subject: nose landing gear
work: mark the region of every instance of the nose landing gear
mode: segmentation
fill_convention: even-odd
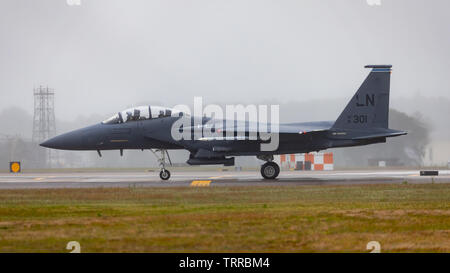
[[[266,163],[261,166],[261,175],[262,175],[264,179],[274,179],[279,175],[280,171],[279,165],[274,162],[273,161],[273,155],[268,155],[270,156],[258,156],[257,158],[262,160],[267,161]]]
[[[172,165],[170,157],[166,149],[156,150],[150,149],[150,151],[154,154],[158,161],[161,168],[159,175],[162,180],[168,180],[170,177],[170,172],[165,168],[166,164],[166,154],[170,165]],[[160,156],[158,156],[157,152],[160,152]]]
[[[161,170],[159,175],[162,180],[168,180],[170,177],[170,172],[168,170],[162,169],[164,170]]]

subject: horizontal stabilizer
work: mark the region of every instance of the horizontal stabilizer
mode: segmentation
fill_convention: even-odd
[[[368,133],[370,134],[354,137],[351,139],[355,140],[370,139],[374,138],[387,137],[394,137],[398,136],[405,135],[408,133],[404,131],[393,130],[389,129],[388,131],[382,132],[378,132]]]

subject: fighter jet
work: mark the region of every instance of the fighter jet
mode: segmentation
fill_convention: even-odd
[[[274,161],[274,155],[283,154],[305,153],[340,147],[358,146],[386,142],[386,138],[404,135],[408,132],[388,129],[391,65],[366,65],[371,71],[338,118],[334,121],[312,122],[279,124],[277,132],[267,132],[278,136],[278,146],[273,150],[261,150],[261,144],[269,142],[256,132],[256,137],[249,137],[253,133],[249,122],[240,123],[223,119],[218,120],[211,117],[195,117],[176,109],[154,106],[141,106],[125,110],[100,123],[54,137],[40,144],[43,147],[66,150],[95,150],[101,156],[102,150],[119,150],[121,155],[125,149],[151,150],[157,157],[160,165],[160,178],[165,181],[171,177],[166,167],[170,162],[168,150],[184,149],[191,152],[187,163],[191,165],[204,165],[221,164],[227,166],[234,166],[234,156],[254,156],[266,162],[261,166],[261,175],[266,179],[274,179],[280,174],[280,168]],[[173,128],[176,123],[181,124],[198,124],[179,128],[179,132],[188,133],[191,137],[179,139],[173,135]],[[273,128],[267,124],[257,124],[256,128]],[[206,127],[214,136],[203,134]],[[229,130],[235,131],[230,137]]]

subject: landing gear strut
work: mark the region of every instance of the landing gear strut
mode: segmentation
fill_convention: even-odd
[[[261,166],[261,175],[266,179],[275,179],[279,174],[280,173],[280,169],[278,165],[274,162],[273,161],[273,155],[265,155],[263,156],[258,156],[258,158],[267,162]]]
[[[166,149],[156,150],[150,149],[150,150],[155,156],[156,157],[161,168],[159,175],[162,180],[168,180],[170,177],[170,172],[165,168],[166,164],[166,154],[170,165],[172,165],[170,157]],[[158,156],[157,152],[160,152],[160,156]]]

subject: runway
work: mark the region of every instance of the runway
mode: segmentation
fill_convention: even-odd
[[[439,176],[432,177],[420,176],[418,170],[393,170],[341,171],[282,171],[276,180],[263,180],[258,171],[207,171],[203,172],[193,171],[182,171],[178,172],[172,170],[171,180],[165,181],[160,180],[158,172],[105,172],[87,173],[83,172],[77,173],[34,173],[12,174],[0,174],[0,189],[30,189],[63,188],[87,188],[110,187],[169,187],[210,186],[290,186],[313,185],[346,185],[369,184],[403,183],[407,180],[407,183],[450,183],[450,170],[439,171]]]

